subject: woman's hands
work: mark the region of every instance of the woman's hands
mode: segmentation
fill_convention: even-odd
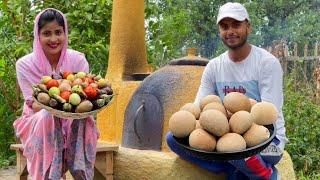
[[[38,103],[34,102],[32,104],[32,108],[34,112],[37,112],[41,110],[42,109],[40,105]]]

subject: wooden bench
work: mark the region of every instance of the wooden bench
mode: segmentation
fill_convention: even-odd
[[[97,149],[95,165],[95,172],[94,179],[101,179],[112,180],[113,178],[113,152],[117,151],[119,147],[118,146],[118,145],[109,144],[104,142],[98,142],[97,145]],[[23,148],[22,144],[12,144],[11,146],[10,144],[10,149],[16,151],[16,179],[19,180],[27,180],[28,178],[27,163],[26,159],[23,155]]]

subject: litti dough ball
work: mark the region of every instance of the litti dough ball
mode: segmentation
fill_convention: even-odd
[[[251,110],[251,115],[254,123],[261,125],[268,125],[272,124],[276,121],[278,116],[278,112],[276,108],[272,103],[268,102],[259,102],[254,105]]]
[[[188,103],[186,104],[179,109],[181,110],[185,110],[190,112],[194,115],[196,119],[199,119],[200,114],[201,110],[200,110],[199,106],[196,105],[192,103]]]
[[[238,151],[242,150],[246,148],[246,143],[243,137],[240,135],[236,133],[228,133],[224,135],[218,140],[216,147],[216,150],[219,152],[229,152]]]
[[[202,112],[203,111],[205,111],[209,109],[214,109],[220,111],[227,116],[227,113],[225,108],[221,103],[215,102],[213,102],[208,104],[203,108]]]
[[[251,127],[243,136],[245,140],[248,147],[252,147],[257,145],[260,144],[265,141],[270,137],[270,133],[268,129],[266,127],[252,123],[254,124]]]
[[[169,129],[173,134],[174,136],[179,138],[186,137],[195,129],[196,121],[196,120],[193,114],[187,111],[183,110],[182,110],[175,113],[170,117],[169,122]]]
[[[205,106],[206,105],[210,103],[215,102],[222,103],[220,97],[216,95],[209,95],[207,96],[202,99],[201,98],[200,105],[201,110],[203,110],[203,109]]]
[[[232,93],[228,93],[224,98],[224,99],[223,103],[226,109],[232,113],[234,113],[242,110],[250,112],[251,108],[251,104],[249,98],[243,94],[238,92],[230,92]]]
[[[239,111],[234,114],[233,114],[229,120],[229,124],[231,131],[236,133],[241,134],[245,133],[251,126],[253,122],[251,116],[249,112],[245,111]]]
[[[215,137],[210,134],[204,130],[202,129],[197,129],[192,132],[191,133],[189,137],[189,143],[191,147],[202,150],[208,151],[212,151],[214,150],[216,146],[216,142]]]
[[[206,130],[212,134],[217,136],[221,136],[229,132],[229,126],[228,121],[225,115],[221,112],[217,110],[213,110],[209,109],[201,113],[199,120],[200,121],[200,125]]]

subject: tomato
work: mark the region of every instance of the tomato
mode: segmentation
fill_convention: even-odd
[[[97,89],[98,88],[98,84],[93,82],[94,83],[90,83],[89,86],[93,86],[92,87]]]
[[[49,80],[46,84],[48,90],[49,89],[52,87],[59,87],[59,82],[57,80],[53,79]]]
[[[92,78],[86,77],[82,79],[84,83],[85,82],[89,82],[87,83],[90,84],[94,82]]]
[[[69,91],[65,91],[61,92],[60,96],[67,101],[68,101],[71,94],[71,92]]]
[[[68,71],[64,71],[63,74],[63,79],[67,79],[68,75],[72,74],[72,72]]]
[[[87,86],[87,87],[83,89],[84,93],[87,95],[87,99],[91,100],[95,100],[97,98],[98,94],[97,89],[91,86]]]

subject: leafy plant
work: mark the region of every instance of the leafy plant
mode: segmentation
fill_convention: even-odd
[[[294,83],[293,75],[286,76],[285,91],[285,97],[283,111],[285,117],[287,134],[290,142],[286,145],[286,149],[291,156],[294,166],[295,170],[304,176],[310,175],[315,176],[319,176],[320,168],[320,140],[319,142],[320,134],[320,107],[313,102],[313,93],[310,89],[302,88],[301,84]]]
[[[19,0],[15,2],[9,1],[1,1],[0,4],[1,9],[0,26],[0,92],[0,140],[0,157],[1,165],[10,164],[10,159],[7,159],[15,153],[9,150],[9,145],[15,142],[13,129],[12,127],[13,121],[21,114],[21,95],[18,86],[16,82],[15,63],[18,58],[21,57],[30,51],[31,47],[31,38],[32,31],[28,31],[32,26],[29,20],[32,15],[35,14],[30,11],[30,2],[28,1]]]

